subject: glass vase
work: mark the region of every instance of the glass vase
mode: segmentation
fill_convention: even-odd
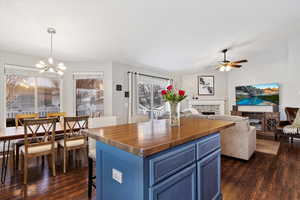
[[[180,103],[170,103],[170,117],[169,115],[170,121],[170,126],[180,126]]]

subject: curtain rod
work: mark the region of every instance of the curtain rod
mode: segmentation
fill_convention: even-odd
[[[140,75],[153,78],[157,78],[165,80],[171,80],[173,79],[163,77],[155,76],[141,73],[136,72],[132,72],[128,71],[127,73],[137,74]]]

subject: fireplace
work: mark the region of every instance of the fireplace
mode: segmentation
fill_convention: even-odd
[[[219,100],[190,100],[189,103],[189,107],[196,109],[200,114],[205,115],[224,115],[225,113],[225,100],[221,100],[217,99]]]
[[[214,112],[203,112],[200,114],[205,115],[216,115],[216,113]]]

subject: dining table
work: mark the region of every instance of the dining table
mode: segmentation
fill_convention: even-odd
[[[5,182],[7,171],[8,164],[11,145],[13,145],[15,141],[26,138],[25,137],[24,130],[24,126],[20,126],[16,127],[7,127],[1,130],[0,131],[0,144],[2,144],[2,158],[1,171],[1,175],[0,180],[3,185]],[[64,126],[63,122],[57,122],[56,125],[55,131],[56,135],[63,134],[64,132]],[[46,133],[42,130],[38,131],[37,132],[37,136],[42,136]],[[33,134],[29,133],[27,134],[29,137]],[[69,129],[67,126],[66,130],[68,131]]]

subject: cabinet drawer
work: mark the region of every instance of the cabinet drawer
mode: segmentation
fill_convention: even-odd
[[[219,134],[215,134],[210,136],[209,136],[204,139],[196,144],[197,148],[197,160],[201,159],[202,158],[216,150],[221,147],[220,140],[220,136]]]
[[[193,144],[186,146],[162,155],[149,160],[150,180],[150,186],[151,186],[170,176],[174,174],[180,170],[188,166],[196,161],[196,151],[195,146],[196,145]]]

